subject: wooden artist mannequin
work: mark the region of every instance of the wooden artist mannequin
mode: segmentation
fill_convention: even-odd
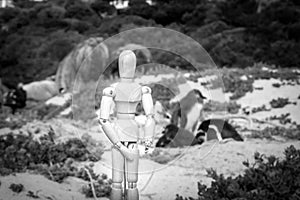
[[[155,124],[154,120],[153,103],[150,87],[142,86],[134,82],[134,78],[136,66],[136,56],[132,51],[126,50],[121,53],[119,57],[119,67],[120,81],[112,86],[104,89],[101,102],[99,122],[104,132],[113,145],[112,148],[112,183],[111,200],[119,200],[123,199],[122,188],[122,182],[127,182],[128,188],[124,188],[125,199],[132,200],[139,200],[139,195],[137,187],[138,175],[139,152],[138,147],[138,141],[141,141],[148,148],[152,145],[153,141]],[[147,118],[144,130],[144,136],[139,132],[139,128],[135,118],[136,107],[141,102]],[[116,113],[116,120],[113,124],[109,119],[112,104],[115,103]]]

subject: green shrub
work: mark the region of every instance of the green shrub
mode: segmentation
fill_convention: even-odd
[[[112,18],[107,18],[103,19],[103,20],[98,30],[99,30],[100,33],[112,35],[119,33],[123,26],[125,26],[129,24],[133,24],[140,27],[155,26],[155,22],[154,24],[153,20],[147,20],[141,17],[132,15],[119,15]]]
[[[242,163],[247,167],[244,174],[236,177],[229,177],[225,178],[223,174],[219,175],[213,170],[208,170],[208,176],[214,179],[210,187],[208,187],[198,182],[198,197],[195,199],[190,197],[189,200],[227,200],[231,199],[240,200],[256,199],[261,200],[267,199],[280,200],[284,199],[291,200],[299,199],[300,189],[300,150],[298,150],[293,146],[289,146],[284,153],[285,157],[282,161],[274,156],[266,156],[257,152],[254,155],[255,162],[251,164],[247,161]],[[188,199],[181,196],[177,195],[176,200]]]
[[[274,115],[269,117],[271,121],[272,120],[278,120],[280,124],[286,125],[284,124],[291,123],[292,121],[290,117],[289,119],[290,113],[284,113],[286,114],[282,114],[278,116],[279,115]]]
[[[252,131],[252,133],[248,136],[246,137],[253,138],[258,138],[263,139],[261,138],[272,139],[274,135],[275,136],[279,136],[288,139],[299,140],[300,138],[300,132],[299,125],[295,128],[288,128],[276,126],[277,127],[267,127],[261,130],[256,131]]]
[[[259,112],[266,111],[270,111],[270,109],[266,108],[266,105],[261,105],[263,106],[260,106],[252,108],[251,113],[253,114]]]
[[[0,129],[4,128],[8,128],[12,129],[12,130],[21,128],[24,125],[30,120],[26,118],[21,114],[17,113],[15,115],[11,114],[11,110],[7,107],[4,108],[1,108],[0,113]]]
[[[82,3],[77,3],[79,4],[74,4],[67,7],[66,10],[65,17],[67,18],[71,18],[80,19],[78,20],[86,19],[94,15],[95,14],[86,4]]]
[[[78,177],[83,179],[84,180],[91,182],[89,175],[88,176],[87,171],[90,173],[91,177],[94,181],[94,182],[89,184],[82,187],[82,193],[86,195],[85,196],[89,198],[95,197],[102,197],[109,196],[111,189],[112,180],[108,178],[106,174],[96,175],[92,169],[92,168],[88,166],[89,167],[86,166],[84,170],[82,167],[78,174]],[[93,191],[91,184],[93,184],[95,191],[95,196],[94,197]]]
[[[272,99],[270,102],[271,107],[274,108],[282,108],[289,104],[293,103],[291,102],[290,102],[288,98],[282,98],[280,97],[276,99]]]
[[[208,103],[204,104],[203,111],[208,112],[220,112],[225,111],[231,114],[237,114],[239,110],[241,107],[242,106],[234,101],[231,101],[222,103],[217,101],[209,101]]]
[[[84,166],[84,168],[79,168],[72,164],[76,161],[91,161],[95,162],[100,160],[104,150],[103,146],[101,144],[97,143],[88,135],[83,135],[81,139],[76,138],[72,138],[62,143],[55,143],[53,138],[55,134],[51,128],[49,133],[39,138],[39,142],[33,139],[33,133],[28,132],[29,136],[20,134],[18,135],[9,134],[0,136],[0,151],[1,155],[0,162],[0,175],[8,175],[15,172],[23,172],[27,170],[31,170],[43,175],[53,181],[60,183],[67,177],[73,176],[92,183],[83,186],[82,191],[87,197],[92,197],[92,190],[90,184],[94,184],[94,189],[95,187],[97,197],[109,196],[111,188],[111,180],[109,180],[105,174],[100,176],[95,174],[92,168],[88,166]],[[91,174],[91,179],[88,175]],[[17,187],[13,187],[12,190],[16,188]]]
[[[166,164],[170,162],[171,161],[172,161],[180,156],[180,153],[177,152],[177,153],[168,152],[168,150],[161,148],[156,148],[150,156],[148,156],[149,158],[150,159],[158,163],[162,164]]]
[[[91,160],[96,161],[100,159],[99,155],[95,155],[87,149],[88,144],[79,139],[75,138],[69,140],[63,143],[54,143],[53,138],[53,130],[46,134],[48,135],[41,137],[39,142],[33,139],[33,135],[29,134],[29,136],[23,135],[22,134],[16,135],[11,134],[5,135],[0,136],[0,151],[1,155],[0,162],[0,174],[5,176],[6,172],[20,172],[24,171],[28,169],[37,169],[41,165],[45,165],[49,167],[56,165],[61,165],[65,163],[69,159],[73,159],[78,161],[82,161]],[[97,152],[98,154],[101,152]]]
[[[20,10],[15,8],[7,7],[8,8],[1,9],[0,12],[0,22],[2,22],[6,23],[10,21],[10,20],[15,18],[20,12]]]
[[[22,192],[24,190],[24,186],[21,184],[16,184],[12,183],[9,188],[13,191],[13,192],[18,193]]]

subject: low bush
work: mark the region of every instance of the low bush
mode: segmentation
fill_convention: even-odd
[[[187,198],[177,195],[175,200],[221,200],[230,200],[228,199],[241,200],[256,199],[260,200],[269,199],[278,200],[285,199],[294,200],[299,199],[300,189],[300,150],[298,150],[293,146],[289,146],[284,152],[285,158],[282,160],[274,156],[266,156],[257,152],[254,155],[255,162],[251,164],[247,161],[242,163],[247,167],[244,174],[236,177],[229,177],[225,178],[223,174],[217,174],[217,172],[213,170],[208,170],[208,176],[214,180],[209,188],[208,186],[198,183],[198,198]]]
[[[24,186],[21,184],[16,184],[12,183],[9,188],[13,191],[13,192],[18,193],[22,192],[24,190]]]
[[[296,102],[290,102],[288,98],[280,98],[280,97],[276,99],[272,99],[270,102],[271,107],[274,108],[282,108],[289,104],[296,104]]]
[[[292,123],[292,121],[290,117],[289,119],[290,113],[285,113],[287,114],[282,114],[279,116],[275,115],[270,117],[270,120],[278,120],[280,124],[283,124],[284,125],[288,123]]]
[[[180,156],[180,153],[176,152],[178,153],[169,152],[168,148],[167,150],[162,148],[156,148],[151,155],[147,156],[150,157],[148,158],[158,163],[162,164],[166,164],[172,161]]]
[[[288,139],[299,140],[300,138],[300,128],[298,124],[297,127],[293,128],[288,128],[276,126],[277,127],[267,127],[261,130],[257,131],[252,131],[252,133],[248,136],[246,137],[253,138],[258,138],[263,139],[261,138],[272,139],[274,135],[275,136],[279,136]]]
[[[230,99],[234,100],[239,98],[243,96],[248,92],[252,92],[253,90],[253,82],[254,82],[253,78],[247,77],[247,79],[243,80],[241,77],[245,75],[245,74],[246,73],[241,70],[235,69],[237,70],[232,69],[228,70],[223,70],[222,75],[222,77],[225,89],[225,92],[229,92],[233,93]]]
[[[34,140],[32,135],[27,136],[22,134],[16,135],[11,134],[5,135],[0,136],[0,151],[1,155],[0,162],[0,174],[5,175],[7,171],[16,172],[20,172],[24,171],[28,169],[36,169],[37,166],[45,164],[45,165],[50,167],[56,164],[63,165],[69,158],[74,159],[78,161],[93,160],[99,160],[100,158],[96,155],[91,154],[87,149],[86,145],[79,139],[75,138],[69,140],[63,143],[56,143],[52,140],[51,133],[48,135],[42,137],[44,138],[39,138],[40,142]]]
[[[215,101],[209,101],[208,103],[204,104],[203,111],[208,112],[220,112],[225,111],[231,114],[237,114],[239,110],[241,107],[242,106],[234,101],[225,102],[223,103]]]
[[[20,134],[18,135],[9,134],[0,136],[0,152],[1,156],[0,161],[0,175],[3,176],[16,172],[24,172],[29,170],[43,175],[50,180],[60,183],[66,178],[70,176],[77,177],[91,183],[83,186],[82,191],[87,197],[93,197],[92,188],[95,189],[97,197],[109,196],[111,188],[111,182],[106,175],[96,175],[90,166],[85,166],[82,168],[75,167],[74,162],[77,161],[99,161],[104,150],[99,151],[99,144],[95,148],[96,142],[92,143],[90,137],[85,135],[80,139],[73,138],[61,143],[55,143],[53,140],[53,133],[49,133],[41,137],[38,141],[34,139],[33,135],[29,134],[29,136]],[[21,190],[12,185],[12,190]]]
[[[93,171],[91,167],[87,167],[86,165],[85,169],[81,168],[81,170],[79,172],[78,177],[82,178],[82,179],[90,182],[90,184],[83,186],[82,191],[82,193],[84,193],[86,197],[90,198],[93,197],[102,197],[109,196],[111,189],[112,180],[108,178],[106,174],[96,175]],[[93,188],[94,186],[94,191],[93,193]],[[93,183],[93,187],[92,186]]]
[[[262,106],[252,108],[251,113],[253,114],[259,112],[266,111],[270,111],[270,109],[266,108],[266,105],[262,105]]]
[[[5,128],[16,129],[20,128],[28,122],[29,120],[23,117],[21,114],[17,113],[14,115],[10,113],[11,111],[6,107],[7,108],[2,108],[2,110],[0,110],[0,129]]]

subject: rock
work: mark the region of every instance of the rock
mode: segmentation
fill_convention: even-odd
[[[58,96],[56,96],[50,99],[45,102],[46,105],[52,105],[61,106],[61,107],[65,105],[72,100],[72,94],[70,93],[65,93],[65,94]]]
[[[63,92],[72,90],[75,80],[79,81],[84,84],[93,81],[97,82],[101,74],[105,71],[107,66],[112,64],[116,64],[117,58],[121,51],[126,50],[134,50],[137,56],[139,61],[144,61],[141,63],[146,63],[150,62],[151,58],[151,53],[148,49],[141,45],[132,43],[125,44],[121,44],[121,42],[116,42],[116,44],[111,44],[111,41],[103,41],[103,37],[96,37],[94,38],[90,38],[79,44],[60,62],[56,75],[55,79],[59,90]]]
[[[5,128],[1,128],[0,131],[0,136],[9,134],[10,132],[11,134],[11,129],[6,127]]]
[[[103,39],[104,38],[99,37],[95,38],[90,38],[79,44],[60,62],[56,75],[56,82],[60,90],[65,91],[70,91],[72,88],[77,75],[81,82],[97,81],[100,75],[104,70],[108,61],[109,57],[109,51],[106,45],[102,43]]]
[[[245,81],[249,80],[247,79],[249,78],[245,75],[244,75],[240,77],[240,80]]]
[[[59,93],[57,85],[54,81],[48,80],[44,80],[40,81],[36,81],[28,84],[23,85],[22,88],[26,91],[27,95],[27,99],[32,100],[43,101],[47,100],[56,95]]]
[[[150,62],[152,56],[150,51],[145,47],[141,45],[132,43],[128,44],[127,44],[119,48],[115,51],[112,53],[116,56],[119,55],[122,51],[126,50],[130,50],[135,51],[137,58],[142,57],[147,61],[145,62]]]

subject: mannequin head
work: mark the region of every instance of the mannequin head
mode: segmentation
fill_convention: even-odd
[[[136,57],[133,51],[129,50],[126,50],[122,52],[121,53],[119,56],[119,72],[120,78],[133,79],[135,74],[136,64]]]

